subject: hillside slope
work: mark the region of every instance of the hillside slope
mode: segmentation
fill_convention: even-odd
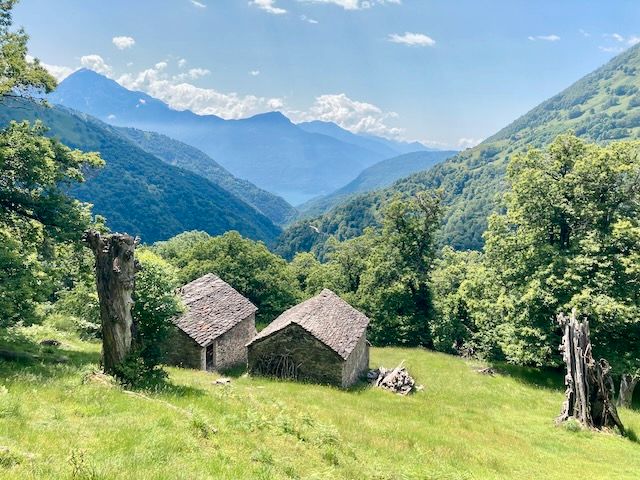
[[[42,355],[42,361],[0,362],[0,479],[36,478],[41,479],[81,478],[102,479],[283,479],[306,478],[339,479],[529,479],[563,480],[576,478],[576,472],[589,472],[589,479],[636,479],[640,466],[640,445],[629,439],[610,434],[571,430],[553,425],[563,400],[562,375],[500,366],[496,376],[480,375],[474,369],[478,364],[420,349],[371,349],[371,365],[395,366],[402,361],[424,390],[406,398],[366,387],[343,391],[335,388],[234,375],[229,386],[214,385],[217,374],[172,368],[167,386],[152,392],[128,392],[91,373],[99,366],[99,345],[81,342],[42,327],[34,327],[0,337],[0,349],[28,351]],[[621,409],[621,417],[628,430],[640,432],[640,412]],[[57,338],[63,342],[59,350],[36,345],[42,338]],[[69,359],[63,365],[54,361],[64,355]]]
[[[66,78],[49,98],[52,103],[60,104],[92,115],[107,123],[160,133],[194,146],[213,158],[237,177],[248,180],[261,188],[281,196],[294,205],[318,195],[327,194],[352,180],[365,168],[386,157],[386,153],[374,151],[321,134],[308,132],[297,126],[278,111],[238,120],[226,120],[213,115],[197,115],[189,111],[175,111],[164,103],[142,92],[129,91],[117,83],[95,72],[85,69],[78,71]]]
[[[344,201],[353,194],[367,192],[387,187],[399,179],[420,171],[427,170],[435,165],[456,154],[456,151],[418,151],[383,160],[361,172],[353,181],[329,195],[311,200],[299,206],[299,210],[306,216],[312,216],[322,214]]]
[[[369,211],[384,198],[396,192],[410,192],[427,188],[443,188],[447,207],[443,229],[443,242],[459,249],[481,249],[488,215],[497,208],[505,188],[506,167],[511,157],[532,147],[543,147],[559,134],[571,131],[584,138],[598,142],[640,138],[640,45],[636,45],[619,55],[603,66],[575,83],[564,91],[544,102],[474,148],[468,149],[424,172],[420,172],[400,180],[392,186],[368,199],[361,196],[348,200],[323,216],[309,221],[321,231],[318,235],[299,223],[284,232],[279,250],[290,253],[296,244],[318,250],[327,236],[342,232],[361,232],[367,225],[375,224],[377,216]],[[350,222],[347,226],[343,219],[345,210],[350,212]],[[304,239],[297,238],[298,233],[304,234]],[[366,205],[367,211],[362,210],[362,205]]]
[[[244,201],[266,216],[278,226],[286,223],[297,215],[297,210],[283,199],[254,185],[250,182],[234,176],[214,160],[199,150],[184,143],[154,132],[147,132],[132,128],[122,127],[113,127],[116,131],[135,143],[144,150],[172,165],[191,171],[215,183]]]
[[[214,235],[230,230],[237,230],[245,236],[270,243],[279,235],[280,229],[252,207],[219,186],[189,171],[169,165],[111,131],[110,127],[91,117],[62,107],[47,108],[19,99],[3,102],[0,108],[0,124],[4,125],[10,120],[29,120],[40,119],[50,129],[50,133],[70,147],[88,151],[98,151],[106,162],[105,167],[94,172],[88,172],[86,183],[70,187],[70,192],[75,198],[94,204],[93,213],[104,215],[110,228],[140,236],[144,242],[150,243],[168,238],[187,230],[203,230]]]

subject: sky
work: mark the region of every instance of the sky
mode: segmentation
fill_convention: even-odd
[[[141,90],[168,103],[171,107],[229,118],[242,118],[267,111],[280,110],[296,122],[316,119],[334,122],[352,131],[421,142],[439,148],[464,148],[476,144],[640,40],[640,1],[632,0],[263,0],[22,0],[15,9],[14,23],[25,28],[30,35],[30,53],[42,61],[60,79],[81,67],[90,68],[111,77],[129,89]]]

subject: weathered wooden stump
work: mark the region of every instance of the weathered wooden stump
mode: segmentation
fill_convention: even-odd
[[[134,256],[134,252],[137,240],[126,234],[117,234],[102,236],[97,231],[90,231],[85,233],[85,243],[94,251],[95,259],[96,283],[100,306],[100,313],[103,345],[102,360],[105,373],[116,374],[116,368],[125,358],[130,351],[133,334],[133,321],[131,312],[133,304],[132,296],[135,284],[135,274],[138,268]]]
[[[560,347],[567,369],[565,378],[566,392],[566,397],[561,415],[557,419],[557,424],[573,418],[588,428],[604,429],[617,427],[624,434],[624,428],[618,415],[614,400],[614,385],[610,373],[611,368],[606,360],[602,359],[596,363],[593,358],[589,334],[589,324],[587,320],[579,321],[576,317],[575,308],[568,317],[561,313],[557,316],[557,320],[564,331],[562,342]]]

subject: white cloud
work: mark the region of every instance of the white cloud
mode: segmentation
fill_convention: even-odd
[[[190,0],[191,4],[198,8],[199,8],[203,9],[207,7],[207,5],[196,0]]]
[[[256,77],[254,76],[259,76],[261,72],[259,71],[261,70],[251,70],[249,73],[249,75],[253,76]]]
[[[112,114],[109,114],[107,117],[108,120],[115,120],[117,118],[116,115]]]
[[[631,37],[627,38],[627,44],[631,46],[635,45],[639,43],[640,43],[640,37],[635,35],[633,36],[629,36]]]
[[[298,0],[299,2],[312,3],[332,4],[343,8],[346,10],[358,10],[367,9],[377,5],[393,4],[398,5],[402,3],[401,0]]]
[[[256,114],[283,108],[284,104],[283,100],[279,98],[269,98],[252,95],[240,95],[236,93],[225,93],[209,88],[201,88],[184,81],[178,76],[171,76],[165,71],[167,62],[160,62],[153,67],[138,73],[123,75],[116,80],[126,88],[131,90],[142,91],[163,101],[176,110],[190,110],[199,114],[212,114],[227,118],[244,118]]]
[[[104,60],[100,55],[95,54],[92,54],[81,57],[80,61],[82,66],[89,69],[93,70],[98,73],[109,76],[112,72],[112,69]]]
[[[178,63],[179,68],[184,68],[186,66],[187,62],[187,60],[183,58],[179,60]]]
[[[459,139],[458,138],[457,147],[457,148],[462,149],[471,148],[477,145],[483,141],[483,139],[481,138],[469,138],[463,137]]]
[[[579,29],[580,34],[585,37],[591,37],[591,34],[583,29]]]
[[[287,9],[280,8],[275,6],[276,0],[251,0],[248,5],[252,5],[271,14],[277,15],[281,15],[287,13]]]
[[[314,103],[308,111],[290,111],[286,113],[298,122],[304,121],[317,120],[332,122],[354,133],[364,133],[393,138],[399,138],[403,133],[403,129],[387,125],[387,121],[398,116],[395,112],[385,112],[379,107],[369,103],[357,101],[349,98],[345,93],[339,94],[328,94],[317,97]]]
[[[531,41],[538,41],[536,40],[554,42],[558,41],[562,38],[561,37],[555,34],[552,34],[548,35],[544,35],[530,36],[527,38]]]
[[[320,23],[318,21],[303,14],[303,15],[300,16],[300,19],[305,22],[312,24],[316,24]]]
[[[603,37],[612,39],[619,42],[624,42],[625,40],[623,36],[618,33],[613,33],[611,34],[604,34]]]
[[[182,73],[173,77],[176,80],[182,81],[185,80],[190,79],[194,80],[208,75],[211,73],[210,70],[202,68],[190,68],[186,73]],[[165,68],[167,67],[162,67]]]
[[[120,50],[122,50],[133,47],[135,44],[135,39],[129,36],[117,36],[112,38],[112,43]]]
[[[421,46],[419,47],[433,46],[436,44],[435,40],[425,34],[417,33],[406,32],[403,34],[391,34],[388,36],[388,40],[393,43],[403,44],[410,46]]]
[[[59,82],[63,80],[68,76],[72,74],[72,73],[77,70],[66,66],[52,65],[41,62],[41,65]]]

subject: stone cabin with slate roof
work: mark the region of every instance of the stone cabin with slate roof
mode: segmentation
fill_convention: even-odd
[[[251,373],[346,387],[351,386],[367,373],[369,365],[369,344],[366,338],[366,330],[370,320],[330,290],[325,289],[318,295],[286,311],[263,330],[248,344],[248,368]]]
[[[246,344],[256,335],[255,316],[257,309],[250,301],[217,276],[210,273],[187,284],[179,289],[179,293],[187,309],[181,317],[174,319],[175,328],[167,341],[167,359],[169,364],[204,370],[219,370],[247,363],[247,351]]]

